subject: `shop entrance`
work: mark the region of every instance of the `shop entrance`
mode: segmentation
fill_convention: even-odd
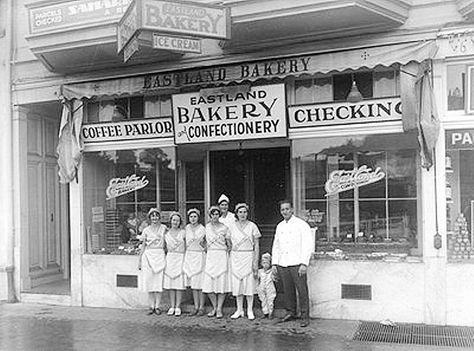
[[[216,151],[210,151],[210,168],[211,202],[215,204],[220,194],[226,194],[231,200],[230,209],[232,213],[235,205],[240,202],[246,202],[250,208],[250,219],[257,224],[262,234],[260,245],[260,252],[270,252],[275,228],[277,224],[281,219],[278,209],[278,201],[290,197],[290,152],[288,147],[281,147],[277,148],[236,150]]]

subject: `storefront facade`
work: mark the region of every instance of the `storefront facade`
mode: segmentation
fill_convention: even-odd
[[[286,28],[295,40],[273,38],[270,29],[276,17],[269,16],[267,21],[249,20],[268,37],[254,38],[247,34],[249,50],[244,51],[246,17],[257,5],[229,2],[233,37],[220,45],[209,39],[203,45],[204,54],[178,55],[165,52],[155,63],[145,51],[136,53],[129,65],[106,68],[105,62],[90,63],[92,69],[84,70],[84,64],[62,61],[44,47],[41,23],[30,28],[30,48],[41,61],[55,62],[58,71],[38,80],[37,87],[53,81],[52,88],[40,87],[35,94],[24,84],[15,98],[19,107],[16,139],[20,161],[15,170],[28,185],[26,192],[17,191],[18,208],[30,198],[41,198],[54,187],[55,200],[29,207],[29,222],[16,224],[19,235],[13,240],[18,253],[34,244],[31,227],[46,225],[32,221],[36,218],[50,218],[61,240],[46,239],[61,259],[50,256],[56,265],[40,264],[69,279],[70,291],[59,303],[83,306],[135,308],[146,306],[147,295],[139,291],[140,277],[137,266],[140,232],[146,224],[146,213],[151,206],[160,208],[165,223],[171,211],[183,213],[195,206],[203,212],[224,192],[232,203],[248,202],[252,219],[262,231],[261,251],[270,251],[275,227],[280,219],[277,202],[287,197],[293,200],[296,214],[310,223],[314,237],[314,256],[307,274],[310,288],[311,318],[382,320],[436,324],[474,324],[474,320],[459,317],[459,311],[448,313],[460,290],[454,279],[468,289],[467,277],[458,280],[458,269],[466,274],[464,262],[450,262],[450,247],[459,239],[459,252],[470,222],[449,226],[445,212],[444,165],[448,163],[443,144],[449,129],[470,128],[459,121],[447,128],[442,116],[442,135],[437,142],[431,168],[421,156],[415,106],[423,99],[414,81],[427,66],[438,102],[446,75],[437,73],[450,66],[439,55],[440,39],[435,31],[412,25],[423,10],[421,4],[392,9],[378,35],[369,31],[351,40],[340,37],[303,40],[296,25]],[[83,144],[82,158],[68,186],[48,181],[51,149],[49,133],[64,127],[59,120],[61,104],[52,100],[63,97],[63,121],[70,120]],[[466,201],[469,169],[460,168],[470,156],[454,149],[450,164],[459,178],[456,191],[452,190],[451,199],[461,203],[449,218],[458,218]],[[18,299],[35,300],[26,287],[32,280],[31,251],[27,260],[22,254],[16,255]],[[432,5],[448,14],[451,21],[461,19],[457,2]],[[322,15],[316,10],[305,14],[312,21]],[[77,49],[59,45],[67,57]],[[33,164],[40,166],[45,179],[36,176]],[[459,259],[470,255],[465,242]],[[21,145],[21,134],[28,139],[28,145]],[[52,111],[59,116],[48,124]],[[361,23],[371,18],[359,13]],[[36,140],[42,152],[31,147]],[[34,107],[41,103],[46,113]],[[387,25],[393,29],[382,34]],[[441,249],[436,243],[440,234]]]
[[[472,134],[473,130],[472,103],[472,57],[473,53],[471,28],[460,26],[451,26],[440,32],[438,40],[440,49],[436,60],[443,83],[437,90],[442,112],[442,131],[437,156],[440,160],[437,172],[438,183],[445,192],[440,194],[438,205],[438,210],[440,214],[440,231],[445,231],[447,236],[446,255],[447,259],[446,268],[446,307],[447,323],[472,325],[473,319],[465,310],[471,308],[470,290],[473,273],[471,249],[473,228],[472,175],[474,171],[472,162],[473,152]]]

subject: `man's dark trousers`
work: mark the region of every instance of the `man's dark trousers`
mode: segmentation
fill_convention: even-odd
[[[301,318],[305,319],[309,319],[309,300],[306,274],[301,276],[298,273],[300,265],[285,267],[277,266],[278,272],[283,286],[284,292],[285,304],[287,312],[295,317],[296,317],[296,290],[298,291],[301,314]]]

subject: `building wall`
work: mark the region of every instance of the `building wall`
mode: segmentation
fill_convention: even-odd
[[[425,221],[423,238],[424,246],[424,263],[396,263],[349,261],[313,261],[309,271],[312,317],[377,320],[388,318],[394,321],[459,324],[474,325],[474,320],[468,311],[472,310],[471,302],[467,298],[471,293],[474,272],[469,265],[446,265],[443,253],[439,254],[432,246],[433,233],[437,230],[432,220],[434,211],[438,210],[442,224],[443,205],[434,206],[434,174],[425,172],[422,178],[425,194],[431,194],[433,198],[426,196],[423,200]],[[13,2],[14,31],[12,35],[14,47],[11,65],[14,91],[11,104],[5,91],[10,89],[9,81],[0,79],[0,121],[16,119],[35,107],[30,106],[15,115],[10,106],[25,106],[29,104],[56,101],[61,83],[106,76],[108,71],[86,72],[65,77],[47,70],[28,48],[28,14],[25,4],[31,4],[40,0],[0,0],[0,47],[8,47],[7,20],[4,9]],[[72,300],[75,305],[120,307],[140,306],[146,303],[143,296],[134,290],[125,288],[114,289],[115,272],[135,273],[134,257],[120,257],[120,265],[112,267],[115,257],[83,255],[83,229],[80,220],[82,209],[79,202],[70,205],[76,215],[71,218],[72,274],[82,277],[72,283]],[[447,23],[464,20],[458,11],[456,1],[436,0],[413,0],[407,21],[397,30],[367,36],[367,43],[390,42],[405,39],[416,40],[435,35],[436,31]],[[0,300],[7,298],[5,269],[16,251],[15,268],[20,267],[22,249],[20,236],[25,233],[20,214],[23,199],[18,188],[14,192],[9,182],[11,174],[6,166],[0,169],[0,190],[2,194],[15,194],[15,232],[8,224],[8,220],[0,222]],[[372,301],[341,300],[340,295],[340,283],[372,284]],[[0,77],[9,70],[10,50],[0,50]],[[18,149],[25,133],[24,126],[12,132],[1,128],[1,133],[12,133]],[[6,164],[11,156],[0,146],[0,164]],[[81,199],[80,184],[72,186],[71,198]],[[121,73],[146,72],[147,67],[124,69]],[[435,78],[435,83],[442,87],[444,75]],[[0,205],[0,213],[12,213],[2,209],[8,204],[2,201]],[[0,141],[5,142],[9,138],[0,134]],[[26,167],[19,165],[16,170],[21,173]],[[443,99],[442,91],[437,91],[439,99]],[[460,299],[466,301],[464,307],[458,303]],[[442,148],[437,155],[445,155]],[[16,183],[17,188],[26,184]],[[103,275],[106,279],[96,280]],[[442,102],[438,109],[443,109]]]

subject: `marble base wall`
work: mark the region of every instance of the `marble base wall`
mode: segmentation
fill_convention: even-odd
[[[474,263],[447,263],[447,301],[446,305],[447,323],[449,325],[457,325],[474,326]]]
[[[0,267],[0,301],[4,301],[8,300],[8,276],[6,272],[2,269]]]
[[[344,319],[351,320],[370,320],[375,321],[387,319],[396,322],[407,322],[422,323],[424,316],[424,265],[420,263],[413,263],[362,261],[345,261],[313,260],[308,271],[308,279],[310,298],[310,313],[312,318]],[[354,284],[371,285],[372,300],[341,299],[341,284]]]
[[[138,269],[137,271],[138,256],[116,255],[83,255],[82,259],[83,265],[82,269],[83,279],[83,291],[82,302],[83,306],[94,307],[129,308],[146,308],[148,305],[148,297],[146,292],[142,292],[138,288],[124,287],[117,287],[117,274],[124,275],[138,275],[138,286],[140,286],[140,277]]]

